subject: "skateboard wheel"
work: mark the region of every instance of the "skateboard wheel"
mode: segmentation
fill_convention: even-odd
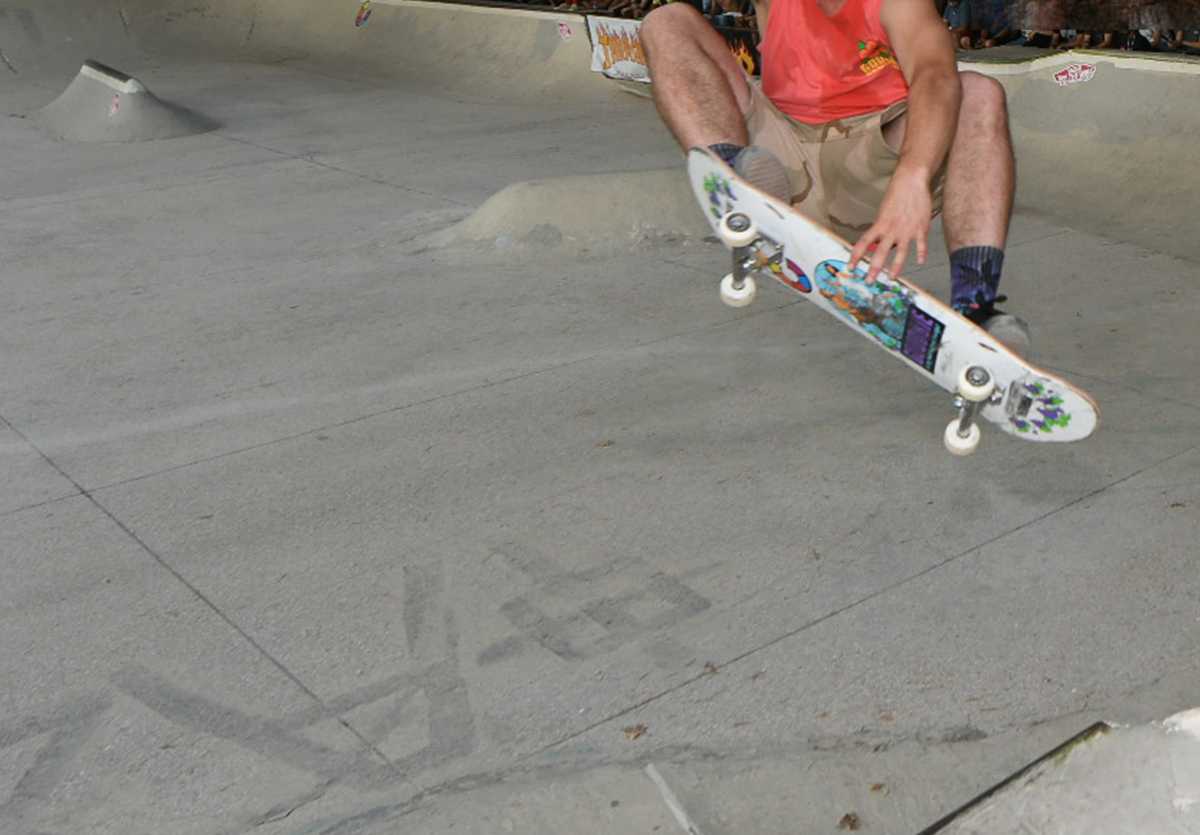
[[[734,276],[731,272],[723,278],[720,284],[720,297],[725,304],[732,307],[743,307],[749,305],[754,299],[756,295],[756,283],[752,277],[746,276],[740,289],[735,287]]]
[[[758,238],[758,231],[753,221],[747,214],[737,211],[726,214],[721,220],[718,231],[719,235],[726,245],[735,248],[749,246]]]
[[[995,388],[994,380],[987,370],[979,366],[970,366],[962,369],[958,377],[957,386],[958,393],[965,400],[969,402],[983,402],[990,398]]]
[[[974,423],[970,424],[968,431],[965,437],[959,434],[960,421],[956,418],[948,424],[944,433],[944,443],[947,450],[951,453],[958,456],[964,456],[972,454],[978,448],[981,438],[981,432],[978,425]]]

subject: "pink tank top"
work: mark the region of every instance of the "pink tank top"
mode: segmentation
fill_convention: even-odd
[[[771,0],[766,35],[759,49],[763,60],[762,90],[782,112],[803,123],[818,124],[881,110],[907,97],[909,89],[889,44],[880,17],[881,0],[848,0],[838,13],[828,17],[814,0]]]

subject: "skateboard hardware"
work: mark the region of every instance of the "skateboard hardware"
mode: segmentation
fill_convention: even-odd
[[[949,423],[944,434],[944,442],[947,449],[953,454],[961,456],[971,454],[977,448],[981,438],[981,432],[974,419],[983,406],[991,402],[997,390],[991,374],[982,366],[970,366],[963,369],[959,376],[956,395],[953,402],[959,413],[957,418]]]
[[[1009,388],[1006,411],[1010,418],[1018,418],[1022,419],[1027,417],[1034,402],[1033,398],[1021,391],[1021,387],[1018,381],[1014,381]]]
[[[756,296],[757,288],[753,273],[781,264],[783,248],[776,243],[762,236],[749,216],[740,212],[730,212],[723,217],[718,230],[722,239],[732,250],[732,270],[720,283],[720,295],[723,302],[729,306],[740,307],[750,304]]]

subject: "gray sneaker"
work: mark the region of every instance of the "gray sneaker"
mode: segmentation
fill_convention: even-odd
[[[1026,359],[1029,355],[1032,347],[1031,333],[1028,323],[1021,318],[1014,315],[1003,313],[998,313],[983,323],[982,327],[991,335],[1019,356]]]
[[[732,166],[735,172],[743,179],[760,190],[787,203],[791,202],[792,192],[787,170],[776,156],[770,151],[760,146],[751,145],[742,149],[735,158]]]
[[[969,308],[960,312],[1022,358],[1028,357],[1032,347],[1031,331],[1027,322],[1020,317],[995,309],[995,303],[1007,301],[1006,296],[998,296],[995,300],[974,304]]]

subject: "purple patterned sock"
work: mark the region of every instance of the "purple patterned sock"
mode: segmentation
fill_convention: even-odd
[[[709,146],[709,149],[727,164],[732,166],[736,157],[745,148],[743,146],[731,143],[718,143]]]
[[[964,312],[977,304],[995,301],[1004,259],[1004,252],[994,247],[985,246],[959,248],[950,254],[951,284],[951,305],[957,312]]]

